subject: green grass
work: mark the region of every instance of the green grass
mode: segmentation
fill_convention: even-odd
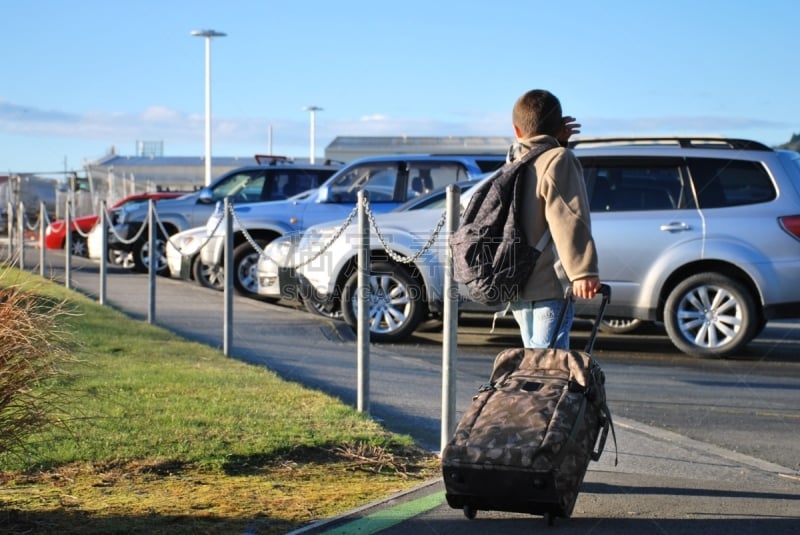
[[[71,360],[62,364],[54,386],[59,392],[58,415],[63,423],[32,434],[24,452],[0,452],[0,471],[6,481],[18,483],[33,474],[38,494],[53,487],[51,474],[70,472],[74,482],[87,475],[91,478],[115,468],[134,480],[144,472],[166,475],[194,473],[216,480],[224,501],[225,481],[237,487],[243,483],[233,478],[236,474],[259,474],[273,482],[287,466],[294,466],[288,480],[296,480],[302,469],[329,470],[333,478],[327,483],[340,489],[333,499],[325,487],[326,477],[319,477],[318,495],[327,505],[299,512],[284,504],[292,522],[306,521],[376,497],[375,492],[391,492],[413,483],[407,475],[418,470],[429,478],[432,460],[415,448],[411,437],[394,434],[331,396],[283,380],[269,370],[225,357],[216,349],[183,339],[160,327],[135,320],[51,282],[7,268],[0,276],[0,286],[20,284],[30,291],[66,306],[57,323],[69,337]],[[377,459],[370,469],[372,479],[358,475],[354,498],[347,499],[338,480],[369,465],[368,457]],[[12,503],[18,512],[38,510],[37,499],[12,498],[0,496],[0,510]],[[244,503],[224,516],[245,521],[254,509]],[[56,502],[38,500],[51,512],[63,506],[63,496]],[[99,515],[135,506],[107,506]],[[159,530],[152,524],[142,529]],[[262,496],[256,509],[264,506]],[[264,482],[251,480],[256,487]]]

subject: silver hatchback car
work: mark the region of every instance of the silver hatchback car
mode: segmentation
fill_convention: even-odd
[[[750,140],[718,138],[649,138],[581,139],[572,144],[583,166],[592,212],[592,226],[599,253],[601,279],[612,287],[612,301],[606,313],[623,324],[640,321],[662,321],[671,340],[682,352],[703,357],[722,357],[734,353],[758,335],[769,319],[800,317],[800,153],[774,149]],[[346,244],[332,247],[325,269],[309,265],[298,273],[322,297],[339,301],[345,319],[355,317],[346,289],[352,286],[354,247]],[[441,307],[435,300],[440,291],[426,286],[442,284],[428,275],[443,270],[420,262],[442,262],[443,254],[422,255],[415,265],[398,264],[381,244],[372,251],[374,277],[384,280],[389,272],[399,283],[418,285],[420,291],[411,292],[420,302],[416,304],[432,313]],[[407,335],[412,329],[405,321],[419,321],[424,313],[407,314],[408,304],[396,312],[393,333]],[[307,233],[298,247],[300,256],[320,247],[313,238],[318,232]],[[593,317],[595,302],[579,302],[578,315]],[[412,234],[421,232],[418,226],[431,224],[411,218],[404,223]],[[408,246],[398,239],[395,245],[388,239],[388,247],[408,256]],[[378,337],[386,342],[395,339],[385,328]],[[394,228],[393,236],[401,236],[400,228]]]

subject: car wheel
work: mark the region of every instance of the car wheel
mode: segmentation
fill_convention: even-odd
[[[327,303],[323,303],[311,297],[302,296],[301,300],[306,310],[313,314],[325,317],[330,319],[341,320],[342,318],[342,314],[341,307],[335,304]]]
[[[233,266],[234,272],[233,285],[238,294],[259,299],[257,281],[257,263],[261,252],[255,250],[249,242],[245,241],[236,247],[233,252]],[[269,243],[269,240],[259,239],[255,241],[259,248],[262,249]]]
[[[133,254],[133,270],[142,273],[149,271],[150,257],[150,247],[149,240],[145,239],[137,242],[134,247]],[[156,262],[155,267],[157,275],[165,276],[169,276],[169,269],[166,257],[166,240],[159,234],[156,239]]]
[[[223,267],[218,265],[210,266],[201,262],[200,255],[195,255],[192,264],[192,274],[196,282],[204,287],[220,291],[224,290],[224,271]]]
[[[717,273],[701,273],[688,278],[676,286],[669,295],[665,304],[664,321],[667,332],[674,345],[684,353],[706,358],[718,358],[727,356],[737,351],[752,340],[761,321],[757,312],[754,299],[745,287],[733,279]]]
[[[638,329],[643,324],[642,320],[635,318],[613,317],[604,317],[601,321],[599,327],[600,331],[613,334],[624,334],[632,332]]]
[[[398,342],[409,336],[421,323],[425,307],[422,301],[422,289],[419,283],[411,277],[404,267],[381,262],[373,265],[369,279],[367,303],[369,308],[370,336],[371,340],[377,342]],[[342,293],[342,314],[345,321],[354,328],[357,324],[358,294],[358,273],[356,272],[345,283]]]
[[[86,240],[83,236],[76,232],[71,234],[71,252],[72,256],[84,257],[88,257],[88,249]]]
[[[128,251],[110,249],[108,252],[108,263],[113,266],[116,266],[129,269],[133,269],[134,265],[132,254]]]

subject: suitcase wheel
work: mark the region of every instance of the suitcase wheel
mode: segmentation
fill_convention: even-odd
[[[544,515],[544,519],[546,522],[548,526],[554,526],[555,522],[555,515],[551,512],[545,512]]]
[[[475,518],[477,514],[477,509],[469,505],[465,505],[464,504],[463,509],[464,514],[467,519],[471,520]]]

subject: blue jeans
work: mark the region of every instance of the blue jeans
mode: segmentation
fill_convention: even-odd
[[[516,301],[511,304],[511,311],[520,328],[523,346],[527,348],[549,348],[553,335],[557,336],[555,347],[559,349],[569,349],[569,334],[574,318],[574,304],[571,300],[562,327],[557,334],[555,332],[562,307],[567,304],[563,299],[537,301],[533,303],[529,301]]]

